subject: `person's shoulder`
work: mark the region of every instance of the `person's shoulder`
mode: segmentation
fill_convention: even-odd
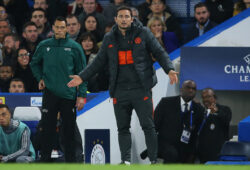
[[[216,104],[219,109],[229,111],[231,112],[231,108],[229,106],[223,105],[216,103],[218,104]]]
[[[43,46],[50,45],[53,43],[53,38],[47,38],[49,39],[42,40],[39,44],[39,46]]]
[[[168,97],[163,97],[161,100],[161,102],[166,103],[171,102],[175,102],[179,100],[180,100],[180,96],[172,96]]]

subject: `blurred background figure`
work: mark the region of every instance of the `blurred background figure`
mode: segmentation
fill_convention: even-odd
[[[24,83],[26,88],[26,92],[38,92],[38,83],[34,76],[32,72],[29,64],[30,62],[30,55],[27,49],[23,47],[22,47],[18,49],[17,56],[17,62],[15,72],[15,76],[13,77],[23,80]]]
[[[199,134],[198,151],[198,155],[201,163],[204,163],[208,161],[217,161],[223,144],[225,143],[225,141],[229,140],[229,128],[232,115],[231,109],[227,106],[221,105],[217,103],[217,97],[213,89],[211,88],[207,88],[202,90],[202,95],[201,93],[203,105],[205,106],[206,111],[204,115],[203,123],[202,123],[198,133]]]
[[[0,66],[0,92],[8,92],[9,90],[9,86],[10,82],[14,75],[14,72],[12,66],[7,64],[3,64],[1,65]]]
[[[3,63],[6,63],[12,65],[14,68],[16,65],[16,61],[17,51],[20,45],[20,40],[17,34],[9,33],[5,35],[3,39],[3,44],[2,53],[3,59]]]
[[[41,40],[41,39],[38,35],[38,30],[36,24],[34,22],[28,21],[30,22],[25,23],[23,27],[22,39],[21,44],[20,46],[25,47],[28,51],[30,54],[30,61],[35,51],[36,47]]]
[[[36,8],[35,10],[34,8],[31,14],[31,18],[30,21],[35,23],[37,27],[37,31],[39,36],[42,40],[52,37],[53,33],[51,29],[51,26],[47,19],[46,12],[41,8]]]
[[[197,37],[201,36],[202,35],[208,31],[216,26],[217,24],[210,20],[210,13],[206,4],[202,2],[199,2],[201,3],[197,3],[194,7],[195,19],[195,21],[189,29],[188,33],[185,39],[185,43],[186,43],[192,40]]]
[[[103,11],[103,15],[106,17],[107,21],[107,23],[114,22],[114,18],[116,15],[117,8],[121,6],[126,4],[126,0],[110,0],[110,3],[105,7]]]
[[[70,38],[71,38],[76,41],[78,41],[79,38],[81,33],[80,34],[81,24],[80,24],[78,19],[75,15],[71,14],[66,17],[67,25],[67,33],[69,34]]]
[[[79,39],[79,43],[80,43],[84,51],[86,57],[87,65],[89,65],[93,61],[96,56],[99,49],[95,38],[90,32],[86,32],[82,34]],[[106,67],[103,69],[89,80],[87,88],[89,92],[94,92],[103,91],[108,89],[108,75],[107,77],[108,71],[108,67]]]
[[[234,7],[233,16],[237,15],[238,14],[246,9],[250,7],[250,0],[240,0],[237,2],[235,2]]]
[[[81,14],[79,16],[79,20],[82,26],[83,26],[87,16],[91,14],[91,15],[95,16],[96,19],[100,27],[99,26],[98,31],[102,33],[103,34],[105,28],[107,23],[107,18],[102,14],[98,12],[97,11],[97,7],[98,5],[97,0],[83,0],[83,10]]]
[[[170,53],[179,47],[179,43],[178,39],[175,34],[174,32],[168,32],[164,22],[163,23],[162,19],[156,16],[154,17],[152,17],[148,22],[147,26],[151,31],[157,39],[159,42],[165,49],[168,53]]]
[[[17,78],[13,78],[10,82],[9,93],[22,93],[26,92],[25,90],[25,86],[24,82],[20,79]]]
[[[75,0],[69,4],[68,7],[68,14],[72,14],[76,16],[79,16],[83,9],[82,5],[83,7],[83,1],[85,0]]]
[[[219,24],[232,17],[233,15],[233,0],[206,0],[205,2],[207,6],[209,11],[210,11],[210,19],[214,22],[218,24]]]
[[[90,14],[86,16],[83,23],[82,27],[81,32],[91,32],[95,37],[95,38],[97,41],[98,42],[102,41],[103,37],[103,32],[100,31],[100,24],[99,24],[97,19],[94,14]]]

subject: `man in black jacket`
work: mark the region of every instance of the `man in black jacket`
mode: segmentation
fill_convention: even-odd
[[[221,148],[225,141],[229,139],[228,134],[229,136],[229,125],[231,120],[232,114],[231,110],[228,106],[224,106],[217,103],[216,100],[217,98],[213,89],[209,88],[207,88],[202,91],[202,97],[203,103],[206,109],[205,116],[204,114],[204,119],[199,131],[199,141],[198,150],[199,158],[201,163],[204,163],[208,161],[214,161],[218,160],[218,158]]]
[[[155,110],[155,117],[154,117],[156,129],[158,133],[159,157],[164,159],[164,163],[175,163],[179,162],[184,163],[193,163],[195,156],[195,150],[197,137],[197,133],[200,127],[202,121],[204,110],[202,106],[193,100],[196,94],[196,85],[194,81],[191,80],[187,80],[183,82],[181,90],[181,96],[166,97],[161,99]]]
[[[107,64],[109,68],[109,89],[110,95],[113,99],[114,108],[118,129],[118,135],[122,162],[130,164],[131,158],[131,135],[129,130],[132,110],[135,109],[145,135],[149,158],[152,163],[156,163],[157,153],[157,138],[152,117],[152,112],[153,110],[151,89],[157,82],[151,54],[153,55],[168,75],[172,84],[178,82],[177,72],[175,72],[169,57],[165,51],[154,37],[150,30],[143,26],[136,20],[133,21],[131,8],[123,7],[118,8],[116,17],[115,18],[116,24],[109,33],[106,34],[101,47],[94,61],[78,75],[72,76],[73,80],[67,84],[70,87],[76,86],[87,80],[94,75]]]
[[[201,2],[197,4],[196,4],[194,8],[195,17],[196,21],[189,30],[187,35],[185,39],[185,43],[187,43],[189,41],[193,40],[193,39],[202,35],[206,32],[208,31],[217,25],[217,24],[213,22],[209,19],[210,17],[210,13],[208,9],[208,8],[205,3]]]

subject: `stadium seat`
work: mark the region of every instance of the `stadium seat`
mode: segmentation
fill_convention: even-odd
[[[39,108],[37,107],[16,107],[13,114],[13,118],[21,121],[27,125],[30,128],[31,132],[31,136],[35,134],[36,132],[36,128],[38,123],[41,118],[41,112]]]
[[[249,161],[250,159],[250,143],[243,142],[239,142],[229,141],[227,143],[226,141],[222,147],[220,154],[220,160],[223,161]]]

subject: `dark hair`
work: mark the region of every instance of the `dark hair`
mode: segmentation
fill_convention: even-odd
[[[165,6],[165,0],[160,0],[161,1]],[[151,5],[153,1],[154,0],[150,0],[149,4]]]
[[[56,17],[56,19],[54,21],[53,25],[54,25],[56,21],[64,21],[67,25],[67,22],[65,18],[61,16],[60,16]]]
[[[93,17],[95,18],[97,24],[96,25],[96,30],[99,30],[99,24],[97,18],[94,14],[90,14],[86,15],[86,17],[84,19],[83,24],[82,22],[83,26],[82,24],[83,29],[83,33],[84,32],[88,31],[86,29],[85,23],[88,18],[92,16]]]
[[[48,0],[45,0],[45,2],[48,6],[49,5]],[[35,3],[35,0],[34,1]]]
[[[10,110],[8,106],[9,105],[4,104],[0,104],[0,109],[5,108],[10,112]]]
[[[70,15],[67,15],[66,19],[76,18],[77,22],[80,23],[79,20],[77,16],[73,14],[68,14]]]
[[[194,7],[194,12],[197,8],[206,7],[207,11],[208,9],[208,5],[207,7],[206,3],[202,2],[197,3]]]
[[[20,46],[17,50],[17,56],[20,50],[25,50],[28,52],[29,52],[27,48],[24,46]]]
[[[214,95],[213,96],[216,100],[217,98],[217,97],[213,88],[209,87],[205,88],[202,90],[202,93],[206,91],[211,90],[212,91]]]
[[[97,0],[95,0],[95,3],[97,3]],[[84,2],[86,0],[83,0],[83,4]]]
[[[3,40],[7,37],[10,36],[12,37],[14,41],[20,41],[20,39],[18,35],[14,33],[8,33],[4,35]]]
[[[26,89],[25,84],[23,80],[19,78],[15,78],[11,79],[9,86],[12,82],[22,82],[24,87],[24,91],[26,91]]]
[[[43,12],[45,17],[47,18],[47,13],[44,9],[40,8],[34,8],[31,13],[31,17],[32,19],[32,14],[36,11],[42,11]]]
[[[37,28],[36,24],[34,22],[30,21],[26,22],[23,26],[23,32],[25,32],[25,29],[29,26],[35,26]]]
[[[0,65],[0,69],[2,67],[11,67],[12,71],[14,70],[12,65],[8,62],[4,62]]]
[[[91,49],[91,53],[97,54],[96,53],[98,52],[99,48],[98,48],[96,39],[94,35],[90,32],[85,32],[84,34],[83,32],[79,38],[78,42],[81,46],[83,44],[81,44],[83,40],[85,40],[89,38],[93,41],[93,48]]]
[[[125,5],[121,6],[117,9],[116,14],[116,18],[117,16],[119,11],[124,10],[128,10],[130,13],[131,17],[133,17],[131,8],[127,6],[123,6]]]

